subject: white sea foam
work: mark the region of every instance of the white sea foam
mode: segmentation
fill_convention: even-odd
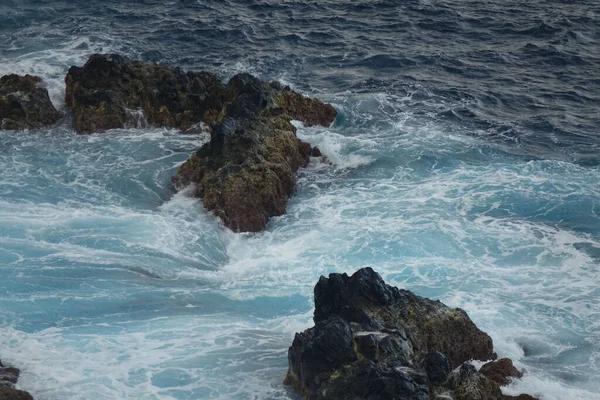
[[[0,134],[0,258],[4,274],[0,287],[0,344],[3,360],[24,368],[20,385],[42,399],[88,398],[90,392],[107,399],[251,398],[290,399],[290,394],[280,385],[287,366],[286,352],[294,333],[311,326],[313,288],[320,275],[372,266],[390,283],[465,309],[479,326],[492,334],[498,354],[510,357],[527,372],[525,379],[506,389],[507,393],[529,392],[547,399],[597,399],[599,370],[598,297],[600,242],[596,229],[599,170],[555,161],[525,161],[475,139],[421,124],[412,115],[395,110],[389,120],[362,117],[390,107],[384,95],[341,101],[342,118],[357,118],[357,125],[298,129],[299,137],[319,147],[333,165],[316,163],[299,172],[298,194],[290,200],[287,215],[272,219],[265,233],[239,235],[224,229],[187,190],[174,195],[166,188],[179,163],[208,138],[183,135],[161,129],[123,130],[82,137],[63,130],[23,135]]]
[[[65,84],[64,79],[69,67],[75,65],[80,66],[84,64],[89,56],[94,53],[105,52],[119,52],[119,45],[109,46],[105,44],[115,41],[105,37],[102,42],[85,37],[81,37],[72,40],[59,49],[51,49],[33,52],[13,58],[3,59],[0,65],[0,76],[13,73],[22,75],[29,74],[43,78],[44,84],[48,90],[51,100],[56,107],[60,109],[64,108],[64,102]]]

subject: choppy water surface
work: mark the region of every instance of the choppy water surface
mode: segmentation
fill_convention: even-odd
[[[504,392],[538,394],[545,400],[600,399],[600,168],[600,7],[596,1],[371,1],[360,3],[345,1],[115,1],[3,0],[0,6],[0,73],[32,73],[44,77],[56,106],[63,108],[64,75],[71,64],[81,64],[93,52],[118,51],[141,59],[215,71],[225,79],[242,70],[284,82],[295,89],[333,103],[341,112],[332,128],[299,128],[299,136],[322,149],[334,166],[315,162],[300,172],[298,192],[289,205],[287,215],[272,220],[266,232],[243,236],[226,231],[186,193],[172,194],[167,186],[178,165],[207,139],[161,129],[116,131],[100,135],[76,136],[67,119],[54,128],[36,132],[0,132],[0,356],[24,369],[19,385],[41,399],[296,399],[282,386],[292,334],[311,325],[313,287],[321,274],[353,271],[368,264],[391,283],[465,309],[479,326],[492,335],[499,355],[511,357],[528,372],[524,379]]]

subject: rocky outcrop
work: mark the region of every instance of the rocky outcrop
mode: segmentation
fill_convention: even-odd
[[[0,77],[0,129],[5,130],[12,130],[35,129],[54,124],[61,118],[61,114],[56,110],[50,100],[47,90],[41,86],[41,78],[29,75],[21,76],[12,74]]]
[[[174,180],[178,188],[194,183],[197,196],[201,197],[206,208],[222,219],[225,225],[234,231],[255,232],[264,229],[270,217],[284,214],[288,199],[294,194],[296,185],[295,173],[298,168],[306,166],[312,151],[311,146],[296,137],[296,129],[291,123],[292,115],[308,125],[318,123],[331,124],[336,114],[332,107],[295,93],[275,83],[265,83],[248,74],[239,74],[226,85],[233,90],[234,100],[223,110],[224,120],[214,123],[210,141],[195,153],[183,164]],[[294,103],[298,108],[289,110],[291,97],[296,98]]]
[[[17,382],[20,375],[20,370],[16,368],[8,367],[4,367],[0,360],[0,400],[33,400],[32,396],[27,392],[15,389],[15,385]]]
[[[186,130],[198,125],[208,126],[211,136],[210,142],[193,154],[181,167],[173,180],[177,189],[193,184],[197,196],[202,198],[206,208],[222,219],[225,225],[235,231],[252,232],[263,230],[270,217],[284,214],[288,200],[295,192],[295,172],[309,162],[309,156],[321,153],[296,137],[296,130],[290,120],[299,120],[307,126],[331,124],[338,113],[332,106],[294,92],[276,82],[266,83],[248,74],[237,74],[225,85],[213,74],[206,72],[185,72],[176,67],[146,64],[118,55],[93,55],[83,67],[72,67],[66,78],[66,104],[73,109],[75,129],[81,133],[97,132],[115,128],[134,127],[140,124],[140,114],[144,122],[153,126],[170,127]]]
[[[480,371],[478,372],[474,366],[470,364],[463,364],[456,370],[452,372],[446,384],[447,389],[448,387],[452,391],[445,393],[450,399],[459,400],[536,400],[535,398],[526,394],[523,394],[516,397],[503,395],[501,391],[499,383],[489,378]],[[505,376],[501,379],[508,383],[508,376]]]
[[[105,130],[128,127],[136,127],[144,122],[153,126],[186,129],[201,121],[214,119],[230,95],[215,75],[205,72],[184,72],[179,68],[165,65],[145,64],[117,54],[97,54],[91,56],[83,67],[71,67],[65,79],[66,85],[66,104],[73,110],[75,130],[80,133],[100,132]]]
[[[336,116],[336,110],[314,99],[306,98],[288,90],[284,90],[277,84],[262,84],[249,90],[248,81],[256,78],[246,74],[238,75],[225,86],[218,77],[208,72],[184,71],[177,67],[157,64],[147,64],[116,54],[94,54],[83,67],[72,66],[66,77],[66,104],[73,110],[75,130],[80,133],[100,132],[111,129],[139,126],[141,116],[150,126],[175,128],[186,130],[201,122],[207,124],[223,120],[227,116],[235,117],[252,115],[269,105],[274,114],[287,113],[291,118],[301,120],[307,125],[329,125]]]
[[[334,399],[463,400],[507,400],[515,398],[502,395],[499,385],[508,383],[508,376],[520,377],[519,372],[504,359],[486,365],[487,376],[467,362],[473,360],[489,360],[494,358],[492,339],[476,327],[463,310],[450,308],[439,302],[420,297],[410,292],[387,285],[377,273],[370,268],[363,268],[350,277],[345,274],[330,274],[329,278],[321,277],[314,290],[315,298],[314,327],[296,335],[288,353],[289,367],[285,382],[308,399]],[[519,400],[534,399],[525,395]]]

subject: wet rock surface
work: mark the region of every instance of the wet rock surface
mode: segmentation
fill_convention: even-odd
[[[174,180],[176,187],[181,188],[194,183],[196,195],[202,198],[206,208],[222,219],[226,226],[237,232],[256,232],[264,229],[270,217],[284,215],[288,200],[296,191],[295,171],[309,163],[312,147],[296,137],[296,129],[291,123],[292,117],[308,125],[317,124],[330,125],[337,114],[333,107],[295,93],[275,83],[267,83],[247,74],[240,74],[233,77],[227,85],[233,92],[234,99],[221,111],[222,120],[212,122],[211,140],[196,152],[183,164]],[[288,109],[290,96],[295,98],[294,109]]]
[[[195,131],[200,126],[207,127],[211,134],[210,141],[191,156],[182,166],[173,180],[176,188],[180,189],[191,184],[195,185],[195,194],[203,199],[204,206],[221,219],[228,228],[240,232],[255,232],[264,229],[270,217],[284,215],[288,199],[294,194],[296,186],[295,171],[308,164],[310,156],[321,153],[296,137],[296,128],[290,122],[297,119],[308,126],[318,125],[329,126],[338,114],[332,106],[296,93],[276,82],[264,82],[249,74],[237,74],[225,85],[213,74],[206,72],[185,72],[173,66],[146,64],[113,54],[96,54],[82,67],[72,67],[66,77],[66,103],[73,111],[75,129],[80,133],[98,132],[110,129],[145,125]]]
[[[204,71],[185,71],[175,66],[143,63],[118,54],[93,54],[83,67],[72,66],[65,78],[66,88],[65,99],[67,106],[73,110],[75,129],[80,133],[100,132],[111,129],[139,126],[145,124],[157,127],[168,127],[186,130],[201,122],[207,124],[223,121],[225,117],[254,117],[267,107],[272,116],[286,114],[292,119],[300,120],[306,125],[329,125],[335,119],[336,113],[335,109],[314,99],[304,97],[276,83],[263,82],[248,74],[238,74],[226,85],[214,74]]]
[[[377,273],[370,268],[363,268],[350,277],[345,274],[330,274],[329,278],[321,277],[315,288],[314,327],[296,335],[288,353],[289,367],[285,382],[308,399],[402,399],[501,400],[518,399],[502,394],[500,385],[508,383],[508,377],[522,376],[507,358],[486,364],[486,375],[476,370],[469,360],[489,360],[495,357],[491,338],[476,327],[463,310],[450,308],[439,302],[420,297],[410,292],[387,285]],[[524,394],[519,400],[534,399]]]
[[[506,385],[510,383],[511,378],[521,378],[523,375],[513,364],[511,360],[507,358],[503,358],[486,364],[481,367],[479,372],[486,376],[489,379],[501,385]]]
[[[20,374],[20,370],[16,368],[10,367],[5,367],[0,360],[0,400],[33,400],[32,396],[27,392],[15,389],[15,385],[19,378]]]
[[[41,86],[42,82],[41,78],[29,75],[21,76],[13,74],[3,76],[0,80],[0,130],[14,130],[35,129],[54,124],[61,118],[61,114],[56,110],[50,100],[47,90]]]
[[[66,87],[65,104],[72,109],[74,117],[74,126],[77,132],[82,133],[100,132],[111,129],[130,127],[138,127],[148,124],[152,126],[186,129],[190,128],[196,123],[214,118],[211,114],[221,109],[228,94],[224,92],[220,81],[215,75],[205,72],[184,72],[179,68],[165,65],[147,64],[116,54],[96,54],[91,56],[83,67],[71,67],[65,79]]]

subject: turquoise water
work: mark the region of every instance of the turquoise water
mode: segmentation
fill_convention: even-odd
[[[321,274],[372,266],[391,283],[465,309],[480,327],[493,335],[498,353],[509,356],[530,372],[512,391],[526,390],[544,394],[548,399],[597,398],[599,345],[597,265],[600,254],[597,209],[599,171],[557,161],[525,160],[483,142],[426,126],[415,126],[410,116],[392,127],[369,126],[356,131],[348,127],[300,128],[298,136],[320,147],[335,165],[314,162],[299,174],[299,188],[285,216],[273,219],[265,233],[244,236],[226,230],[185,192],[172,194],[167,183],[180,164],[204,139],[164,130],[117,131],[102,135],[78,136],[61,126],[42,133],[1,133],[0,250],[3,275],[0,294],[3,357],[24,369],[21,385],[43,399],[92,398],[102,399],[293,398],[281,385],[287,366],[286,352],[294,332],[310,326],[313,286]],[[341,103],[342,114],[352,115],[356,111]]]
[[[73,132],[68,115],[57,126],[37,132],[0,132],[0,358],[23,369],[19,385],[40,400],[88,399],[298,399],[281,384],[287,369],[287,350],[295,333],[312,325],[313,287],[322,273],[349,272],[370,265],[392,284],[465,309],[478,326],[492,335],[498,355],[510,357],[527,372],[523,380],[505,389],[506,394],[526,392],[548,400],[600,400],[600,183],[598,125],[598,11],[595,2],[502,2],[484,9],[475,2],[324,2],[188,1],[91,2],[54,0],[7,1],[0,6],[0,73],[32,73],[44,77],[54,103],[64,111],[64,75],[70,65],[81,65],[92,52],[118,51],[140,59],[213,70],[225,79],[242,70],[282,82],[335,105],[341,113],[331,128],[299,128],[297,136],[320,148],[332,165],[315,160],[299,173],[298,192],[290,201],[287,215],[273,219],[262,234],[234,234],[223,227],[187,190],[176,194],[170,190],[170,179],[182,162],[208,138],[159,129],[133,129],[80,137]]]

